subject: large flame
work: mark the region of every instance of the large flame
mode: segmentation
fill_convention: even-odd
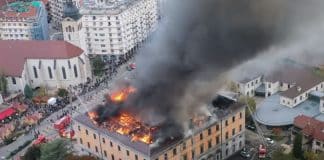
[[[110,97],[110,98],[113,102],[118,103],[125,101],[129,95],[130,94],[135,92],[136,90],[136,88],[130,86],[128,87],[127,87],[119,91],[117,91],[111,94]]]
[[[153,138],[152,134],[155,130],[156,132],[157,127],[151,127],[146,125],[142,122],[134,117],[132,114],[126,112],[122,112],[117,116],[111,117],[103,123],[103,126],[109,130],[109,131],[119,133],[119,134],[129,136],[131,139],[131,141],[139,141],[143,142],[147,144],[152,144],[153,142]],[[95,112],[88,112],[88,116],[95,124],[99,124],[97,122],[98,114]]]

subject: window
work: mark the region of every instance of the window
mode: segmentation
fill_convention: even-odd
[[[51,79],[53,78],[52,71],[50,67],[48,67],[48,72],[50,80]]]
[[[98,152],[98,148],[99,147],[95,146],[95,151]]]
[[[208,148],[209,150],[212,146],[212,141],[210,139],[208,142]]]
[[[227,148],[225,154],[227,157],[228,153],[228,149]]]
[[[102,138],[102,142],[105,143],[105,138]]]
[[[114,155],[112,153],[111,158],[113,160],[115,160]]]
[[[87,144],[88,148],[90,148],[90,143],[88,141]]]
[[[203,145],[204,144],[200,145],[200,153],[201,155],[204,151],[204,146]]]
[[[211,128],[209,128],[208,131],[208,135],[211,135]]]
[[[119,145],[118,146],[118,151],[121,151],[121,149]]]
[[[96,139],[96,134],[93,134],[94,139]]]
[[[269,82],[268,87],[269,88],[271,88],[271,84]]]
[[[182,160],[187,160],[188,159],[186,154],[184,155],[183,156]]]
[[[71,40],[71,36],[72,35],[68,34],[68,40]]]
[[[83,144],[83,142],[82,138],[78,139],[80,140],[80,144]]]
[[[216,144],[219,144],[220,142],[220,136],[217,136],[216,139]]]
[[[127,156],[129,156],[129,151],[127,149],[126,152]]]
[[[225,121],[225,126],[228,126],[228,120]]]
[[[135,154],[135,160],[138,160],[138,155]]]
[[[175,147],[173,150],[173,155],[174,157],[177,153],[177,151]]]
[[[12,78],[12,83],[15,84],[16,84],[16,80],[13,76]]]
[[[81,129],[79,125],[78,126],[78,130],[81,131]]]
[[[38,75],[37,70],[35,66],[33,66],[34,76],[36,78],[38,78]]]
[[[242,118],[242,112],[240,112],[239,115],[240,118]]]
[[[233,128],[232,131],[232,136],[236,135],[235,134],[235,128]]]
[[[77,66],[75,64],[74,67],[74,73],[76,79],[78,76]]]
[[[242,125],[239,126],[239,131],[242,131]]]
[[[219,125],[217,123],[216,127],[216,131],[219,131]]]
[[[62,71],[63,79],[66,79],[66,74],[65,67],[62,67]]]
[[[228,132],[226,132],[225,137],[225,139],[228,139]]]
[[[320,146],[320,142],[316,141],[316,145],[319,146]]]
[[[88,136],[88,130],[86,128],[86,133]]]
[[[182,149],[185,150],[186,148],[186,142],[184,142],[182,146]]]
[[[204,139],[203,138],[203,134],[201,132],[200,134],[200,140]]]
[[[113,147],[113,144],[110,140],[110,146]]]
[[[233,122],[235,122],[235,116],[233,116],[232,119]]]
[[[104,149],[104,156],[107,157],[107,153]]]

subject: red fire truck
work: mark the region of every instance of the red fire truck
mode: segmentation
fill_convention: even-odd
[[[68,114],[67,116],[65,116],[60,119],[54,123],[54,128],[58,130],[61,130],[67,127],[71,122],[71,118]]]

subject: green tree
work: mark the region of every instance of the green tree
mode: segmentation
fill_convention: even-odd
[[[29,85],[25,85],[24,90],[24,94],[27,99],[31,99],[33,96],[33,91]]]
[[[41,155],[40,160],[64,160],[68,155],[71,151],[71,147],[69,143],[68,142],[61,139],[57,139],[51,142],[46,143],[41,146]]]
[[[318,155],[311,151],[305,151],[303,155],[305,160],[319,160]]]
[[[302,136],[301,134],[297,134],[294,139],[293,146],[293,154],[295,158],[301,159],[303,158],[302,143]]]
[[[238,92],[239,90],[238,86],[235,82],[231,81],[230,82],[228,85],[229,90],[233,92]]]
[[[95,76],[99,76],[102,75],[102,74],[104,70],[105,64],[101,58],[100,56],[96,56],[92,61],[92,65],[93,71]]]
[[[59,88],[57,92],[57,95],[61,97],[65,97],[69,95],[67,94],[69,94],[67,90],[63,88]]]
[[[70,154],[64,159],[67,160],[98,160],[98,158],[92,156],[86,155],[79,156],[79,155]]]
[[[41,155],[41,151],[39,146],[32,146],[29,148],[28,149],[25,154],[22,158],[22,160],[39,160]]]
[[[42,86],[38,89],[37,94],[37,96],[46,96],[47,92],[46,94],[46,88],[43,86]]]
[[[271,159],[274,160],[296,160],[293,156],[292,154],[287,154],[283,153],[283,151],[279,149],[280,150],[275,150],[272,154]]]
[[[255,102],[254,98],[246,96],[242,96],[239,98],[239,102],[245,104],[247,104],[245,105],[249,108],[247,108],[245,114],[246,112],[246,117],[247,119],[250,115],[251,116],[250,110],[253,114],[256,110],[256,100]]]
[[[2,74],[0,74],[0,91],[3,93],[7,93],[7,85],[8,85],[6,77]]]

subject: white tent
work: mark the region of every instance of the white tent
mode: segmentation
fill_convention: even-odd
[[[50,105],[55,105],[57,101],[57,98],[53,97],[49,98],[47,103]]]

